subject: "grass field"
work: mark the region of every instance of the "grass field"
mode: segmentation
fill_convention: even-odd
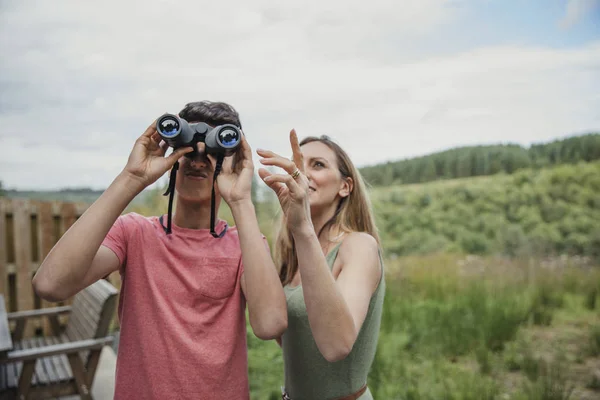
[[[376,399],[538,399],[600,399],[600,272],[580,259],[537,260],[466,257],[436,255],[401,258],[385,262],[388,285],[378,353],[370,375],[370,386]],[[248,332],[252,399],[276,399],[282,382],[283,366],[280,350],[274,342],[262,342]]]

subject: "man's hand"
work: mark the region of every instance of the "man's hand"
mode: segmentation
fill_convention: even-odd
[[[235,156],[237,158],[235,168],[233,165],[233,156],[229,157],[225,157],[221,171],[217,177],[217,185],[221,196],[226,203],[231,207],[238,203],[245,201],[251,201],[251,192],[254,169],[252,158],[252,151],[244,135],[242,137],[240,148]],[[215,156],[209,155],[212,165],[216,165]]]
[[[165,158],[165,154],[169,146],[164,142],[156,129],[156,120],[146,130],[136,141],[124,169],[124,173],[140,184],[139,191],[153,183],[172,167],[179,158],[185,154],[193,151],[193,147],[186,147],[175,150],[171,155]]]

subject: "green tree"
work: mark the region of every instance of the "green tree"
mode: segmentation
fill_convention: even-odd
[[[591,162],[600,159],[600,133],[591,133],[586,135],[577,136],[542,144],[534,144],[528,149],[515,144],[500,145],[460,147],[424,156],[379,164],[361,168],[361,172],[367,181],[374,186],[387,185],[394,183],[416,183],[425,182],[441,179],[451,179],[461,177],[492,175],[503,172],[510,174],[522,169],[532,167],[541,168],[549,165],[566,164],[575,164],[579,162]]]

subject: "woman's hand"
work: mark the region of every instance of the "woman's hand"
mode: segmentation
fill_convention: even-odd
[[[304,173],[304,166],[303,157],[295,130],[290,131],[290,139],[293,155],[293,160],[290,160],[270,151],[266,150],[258,149],[257,154],[263,158],[260,161],[263,165],[279,167],[285,170],[288,174],[273,174],[263,168],[258,171],[261,178],[276,194],[281,206],[286,219],[287,225],[293,232],[308,228],[313,229],[310,213],[309,193],[308,186],[308,180]]]
[[[153,122],[146,130],[136,141],[130,154],[126,165],[123,172],[140,184],[140,190],[141,190],[153,183],[172,167],[179,158],[185,154],[193,151],[193,147],[185,147],[177,149],[169,156],[165,158],[165,154],[169,146],[164,142],[156,129],[156,122]]]

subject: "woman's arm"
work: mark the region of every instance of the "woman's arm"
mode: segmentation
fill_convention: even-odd
[[[367,313],[371,297],[380,279],[381,273],[377,242],[373,237],[365,233],[350,233],[339,248],[338,261],[341,265],[341,271],[336,280],[331,273],[314,231],[307,228],[294,233],[294,239],[296,246],[304,296],[309,321],[315,341],[324,358],[331,362],[345,358],[351,351]]]

